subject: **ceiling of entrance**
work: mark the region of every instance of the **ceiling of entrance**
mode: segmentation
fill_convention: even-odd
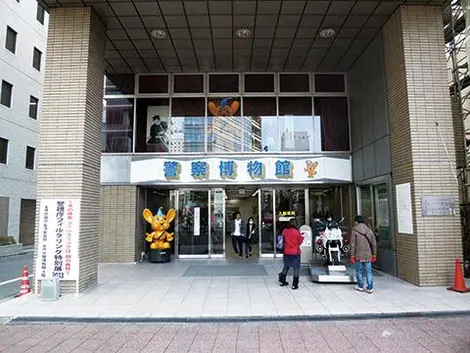
[[[92,6],[102,17],[108,29],[106,56],[108,72],[117,73],[225,71],[347,71],[375,36],[387,20],[400,4],[417,4],[442,5],[442,0],[377,1],[371,0],[342,1],[302,0],[267,1],[261,0],[240,1],[206,0],[183,1],[175,0],[147,1],[137,0],[44,0],[49,7],[72,6]],[[249,38],[239,39],[236,34],[237,29],[249,29],[252,33]],[[333,38],[325,39],[320,35],[321,29],[334,29],[336,33]],[[165,39],[155,39],[152,35],[153,30],[163,30],[166,34]]]

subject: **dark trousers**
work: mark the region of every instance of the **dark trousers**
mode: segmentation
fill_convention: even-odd
[[[283,259],[284,261],[284,266],[282,272],[282,273],[285,277],[288,274],[289,268],[293,267],[294,273],[294,277],[299,277],[300,271],[300,255],[284,255]]]
[[[243,250],[243,238],[242,236],[238,236],[232,235],[232,243],[233,249],[236,254],[242,254]]]
[[[250,254],[252,253],[252,243],[251,238],[244,238],[245,248],[245,254],[249,255]]]

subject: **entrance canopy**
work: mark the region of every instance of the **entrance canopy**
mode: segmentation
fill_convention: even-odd
[[[350,68],[400,4],[442,6],[443,0],[371,1],[366,0],[350,1],[306,1],[302,0],[284,1],[188,1],[172,0],[158,1],[44,0],[48,8],[91,6],[101,17],[107,28],[106,45],[106,69],[108,73],[185,72],[206,71],[305,71],[313,72],[328,71],[345,72]]]

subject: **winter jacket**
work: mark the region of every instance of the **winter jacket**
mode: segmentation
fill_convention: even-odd
[[[356,261],[371,261],[372,257],[376,255],[377,249],[376,237],[372,230],[368,228],[366,224],[362,223],[357,223],[353,228],[351,234],[351,257],[355,257]]]
[[[245,228],[246,228],[245,237],[249,239],[250,239],[257,235],[256,234],[257,230],[255,222],[250,225],[248,222],[247,221]],[[251,234],[250,231],[250,227],[251,226]]]
[[[299,230],[295,228],[287,228],[283,230],[282,234],[284,238],[284,247],[283,254],[286,255],[300,255],[301,253],[300,245],[301,245],[304,239]]]

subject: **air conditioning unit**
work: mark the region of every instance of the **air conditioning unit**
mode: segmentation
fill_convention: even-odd
[[[42,286],[42,299],[50,301],[59,299],[60,294],[60,281],[58,278],[54,277],[55,278],[50,278],[42,280],[41,284]]]

